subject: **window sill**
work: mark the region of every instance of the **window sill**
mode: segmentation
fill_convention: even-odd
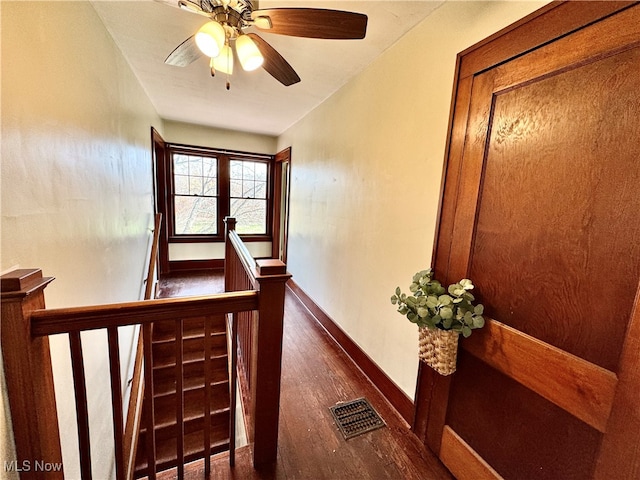
[[[168,239],[168,243],[224,243],[225,240],[223,236],[213,235],[183,235],[179,236],[173,236]],[[245,242],[271,242],[272,239],[271,235],[265,234],[239,234],[240,238]]]

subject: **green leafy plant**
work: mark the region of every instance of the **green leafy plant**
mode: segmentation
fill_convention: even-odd
[[[418,272],[414,275],[409,289],[412,295],[402,293],[400,287],[396,288],[395,293],[391,298],[391,303],[398,306],[398,312],[406,316],[409,321],[416,324],[420,327],[436,328],[444,330],[453,330],[462,334],[465,338],[471,336],[472,330],[483,327],[485,323],[483,315],[484,309],[482,304],[473,305],[474,297],[470,292],[474,287],[470,279],[463,279],[456,283],[450,285],[446,291],[439,281],[434,279],[432,268]]]

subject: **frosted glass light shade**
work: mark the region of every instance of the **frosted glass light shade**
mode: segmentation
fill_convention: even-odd
[[[221,24],[211,21],[202,26],[195,35],[195,42],[199,49],[206,55],[213,58],[218,56],[225,42],[225,37],[226,37],[224,29]]]
[[[254,19],[254,22],[255,26],[261,29],[271,29],[272,27],[272,23],[270,17],[266,16],[258,16],[258,17]]]
[[[213,58],[211,62],[214,69],[219,72],[231,75],[233,72],[233,66],[234,62],[233,53],[229,45],[224,45],[220,53],[217,57]]]
[[[262,66],[264,59],[260,51],[254,41],[248,35],[240,35],[236,41],[236,50],[238,57],[243,69],[246,71],[252,71]]]

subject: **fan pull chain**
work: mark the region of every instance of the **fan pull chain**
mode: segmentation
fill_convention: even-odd
[[[230,89],[230,77],[231,65],[233,61],[233,57],[231,56],[232,54],[226,56],[227,68],[226,67],[227,75],[226,88],[228,92]],[[230,36],[228,33],[225,39],[225,45],[230,48]]]

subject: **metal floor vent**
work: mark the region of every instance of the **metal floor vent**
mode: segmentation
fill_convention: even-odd
[[[381,418],[365,398],[361,398],[351,401],[337,404],[329,408],[335,420],[336,424],[346,440],[366,432],[386,426],[385,422]]]

